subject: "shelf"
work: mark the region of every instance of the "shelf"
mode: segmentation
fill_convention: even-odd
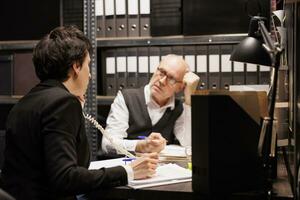
[[[0,104],[15,104],[24,96],[17,96],[15,95],[11,96],[5,95],[0,95]]]
[[[180,35],[176,36],[156,37],[129,37],[117,38],[119,37],[111,38],[97,38],[97,47],[111,47],[134,46],[154,46],[177,45],[186,45],[209,44],[231,44],[238,43],[248,35],[246,34],[226,34],[224,35],[214,35],[192,36],[184,36]]]
[[[32,50],[34,48],[38,41],[34,40],[29,40],[27,41],[0,41],[0,50]]]

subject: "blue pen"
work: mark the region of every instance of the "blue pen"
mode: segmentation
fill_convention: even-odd
[[[135,158],[125,158],[121,160],[125,162],[125,166],[127,163],[128,162],[133,162],[131,161],[135,160]]]
[[[147,136],[137,136],[138,139],[147,139]]]

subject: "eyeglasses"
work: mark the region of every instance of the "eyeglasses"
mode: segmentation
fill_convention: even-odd
[[[182,83],[182,81],[178,81],[176,80],[172,77],[168,75],[166,71],[162,68],[158,67],[157,69],[157,73],[161,78],[166,77],[167,83],[170,85],[175,85],[177,83]]]

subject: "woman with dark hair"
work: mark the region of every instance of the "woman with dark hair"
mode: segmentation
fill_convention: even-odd
[[[36,73],[41,82],[37,85],[15,105],[8,116],[7,125],[6,145],[3,175],[5,189],[17,199],[31,200],[36,199],[76,199],[76,195],[87,193],[100,188],[126,185],[129,180],[146,178],[154,174],[158,160],[157,154],[151,154],[147,157],[138,159],[127,166],[120,166],[109,168],[102,168],[98,170],[88,170],[90,152],[85,131],[85,121],[81,111],[84,101],[83,97],[87,89],[90,77],[89,69],[91,44],[81,31],[74,27],[60,27],[53,30],[38,42],[34,50],[33,59]]]

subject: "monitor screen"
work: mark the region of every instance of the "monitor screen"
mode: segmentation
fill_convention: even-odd
[[[258,144],[260,133],[260,122],[263,117],[267,116],[267,97],[265,92],[240,92],[218,91],[198,91],[192,98],[192,155],[193,175],[192,180],[193,190],[207,195],[240,192],[245,192],[264,189],[265,181],[261,160],[258,155]]]

